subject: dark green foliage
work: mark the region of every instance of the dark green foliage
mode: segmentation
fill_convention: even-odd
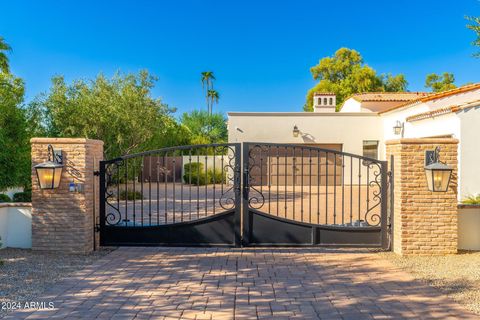
[[[190,184],[201,185],[205,185],[207,180],[209,180],[207,171],[207,175],[204,170],[204,166],[203,163],[194,162],[192,163],[188,163],[184,165],[184,172],[183,179],[185,183]]]
[[[123,155],[160,147],[171,144],[172,135],[183,132],[172,118],[171,113],[175,110],[170,108],[159,99],[152,97],[151,92],[157,79],[146,71],[142,71],[137,74],[125,74],[117,73],[112,78],[108,78],[101,74],[91,81],[78,80],[68,84],[61,76],[53,77],[52,86],[48,93],[39,97],[29,105],[28,113],[30,121],[36,123],[36,131],[50,136],[61,137],[80,137],[103,140],[106,160]],[[164,137],[168,137],[168,141],[164,141]]]
[[[0,194],[0,203],[7,202],[11,202],[11,200],[9,196],[5,194]]]
[[[188,184],[199,185],[211,184],[225,183],[226,179],[226,172],[223,172],[223,176],[221,168],[214,171],[210,169],[205,172],[204,165],[203,163],[194,162],[192,163],[188,163],[184,165],[184,172],[183,179],[184,183]]]
[[[144,197],[142,193],[138,191],[128,190],[129,191],[122,190],[121,192],[120,190],[119,199],[122,200],[139,200],[144,199]]]
[[[201,111],[195,110],[190,113],[184,113],[181,118],[181,124],[188,128],[191,134],[191,144],[199,144],[222,143],[227,142],[228,138],[227,119],[222,113],[216,113],[210,114],[206,111]]]
[[[13,197],[13,202],[31,202],[31,191],[25,191],[23,192],[19,192],[14,194]]]
[[[28,184],[30,180],[30,149],[26,118],[22,107],[24,95],[24,84],[22,80],[11,75],[0,73],[0,190],[12,187],[24,186]]]
[[[454,89],[456,88],[454,75],[451,73],[445,72],[441,75],[439,75],[434,73],[427,75],[425,83],[425,87],[431,89],[433,93],[434,92],[440,92],[449,90]]]

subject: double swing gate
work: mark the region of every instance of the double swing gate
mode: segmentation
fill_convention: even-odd
[[[101,245],[212,246],[316,246],[388,247],[390,240],[390,204],[392,189],[388,179],[387,162],[339,151],[301,145],[260,143],[230,143],[173,147],[124,156],[100,163],[100,210],[98,227]]]

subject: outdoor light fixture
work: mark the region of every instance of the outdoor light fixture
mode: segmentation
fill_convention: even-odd
[[[397,119],[395,126],[394,124],[393,130],[395,135],[400,135],[400,133],[403,137],[404,123],[398,120]]]
[[[293,132],[293,137],[296,138],[299,136],[300,131],[297,126],[298,125],[294,125]]]
[[[439,156],[440,148],[436,147],[434,151],[428,149],[425,153],[425,169],[427,184],[429,190],[435,192],[446,192],[448,188],[452,173],[453,169],[449,166],[442,162],[440,162]]]
[[[53,189],[58,188],[60,182],[63,166],[63,158],[61,150],[54,150],[50,144],[48,147],[48,161],[34,166],[36,171],[39,184],[41,189]]]

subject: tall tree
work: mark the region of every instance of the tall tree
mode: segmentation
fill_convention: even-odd
[[[211,108],[210,99],[208,93],[211,90],[213,90],[213,81],[216,80],[213,71],[206,71],[201,73],[202,90],[203,88],[205,96],[206,97],[207,107],[209,114],[213,113],[212,112]]]
[[[151,96],[151,91],[154,86],[156,79],[145,70],[137,74],[122,74],[118,73],[110,79],[101,74],[91,81],[75,81],[68,85],[62,77],[53,77],[51,90],[29,105],[28,115],[31,121],[37,123],[37,130],[43,131],[50,136],[75,137],[83,137],[103,140],[105,156],[109,159],[125,154],[141,151],[153,146],[160,147],[169,142],[163,140],[164,134],[175,132],[172,122],[171,114],[174,110],[170,108],[160,100]]]
[[[425,86],[426,88],[430,88],[433,92],[439,92],[448,90],[456,88],[454,75],[451,73],[445,72],[441,75],[439,75],[434,73],[427,75],[425,82]]]
[[[207,96],[209,104],[209,113],[211,116],[213,109],[213,105],[217,103],[218,103],[220,97],[219,93],[215,90],[214,89],[210,89],[207,93]]]
[[[8,85],[0,86],[0,190],[10,187],[25,186],[29,186],[31,173],[30,164],[30,155],[29,138],[27,128],[27,124],[24,111],[22,107],[24,99],[24,84],[22,80],[10,74],[0,72],[0,83]]]
[[[4,38],[0,36],[0,71],[4,73],[9,73],[10,71],[9,64],[9,60],[7,54],[8,51],[11,51],[11,47],[6,43]]]
[[[390,74],[386,75],[377,75],[376,71],[364,63],[363,58],[358,51],[347,48],[339,48],[332,57],[326,57],[321,59],[318,64],[310,69],[313,79],[319,81],[313,88],[308,91],[304,108],[305,111],[313,111],[313,97],[314,93],[323,91],[336,93],[337,97],[337,105],[341,105],[346,98],[354,93],[378,91],[405,91],[408,83],[402,74],[394,76]]]
[[[192,144],[199,144],[222,143],[226,142],[228,138],[227,121],[226,117],[221,113],[215,113],[210,115],[207,111],[201,110],[195,110],[190,113],[184,113],[180,120],[181,124],[188,128],[191,134]]]
[[[473,42],[472,40],[472,45],[477,46],[475,47],[480,47],[480,17],[476,17],[468,16],[466,18],[469,22],[470,20],[470,24],[467,24],[467,28],[475,32],[476,36],[476,38]],[[480,58],[480,52],[478,52],[474,54],[474,57]]]

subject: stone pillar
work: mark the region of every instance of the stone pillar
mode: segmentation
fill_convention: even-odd
[[[423,139],[407,139],[391,140],[386,142],[387,161],[392,154],[394,158],[394,187],[393,246],[394,252],[403,255],[430,255],[451,254],[457,252],[457,152],[458,140],[450,138],[425,138]],[[453,168],[452,178],[447,192],[430,192],[427,187],[424,166],[425,150],[434,150],[436,146],[440,146],[440,160]]]
[[[94,212],[98,217],[98,178],[94,176],[94,171],[99,169],[99,161],[103,159],[103,141],[77,138],[31,138],[32,156],[32,246],[33,250],[59,251],[77,253],[86,253],[92,251],[94,247]],[[64,166],[59,187],[52,190],[43,190],[39,187],[34,166],[47,160],[49,143],[56,149],[61,149],[63,153],[63,162]],[[83,184],[84,188],[83,192],[69,192],[69,185],[71,181]],[[77,171],[78,177],[71,176],[73,171]]]

